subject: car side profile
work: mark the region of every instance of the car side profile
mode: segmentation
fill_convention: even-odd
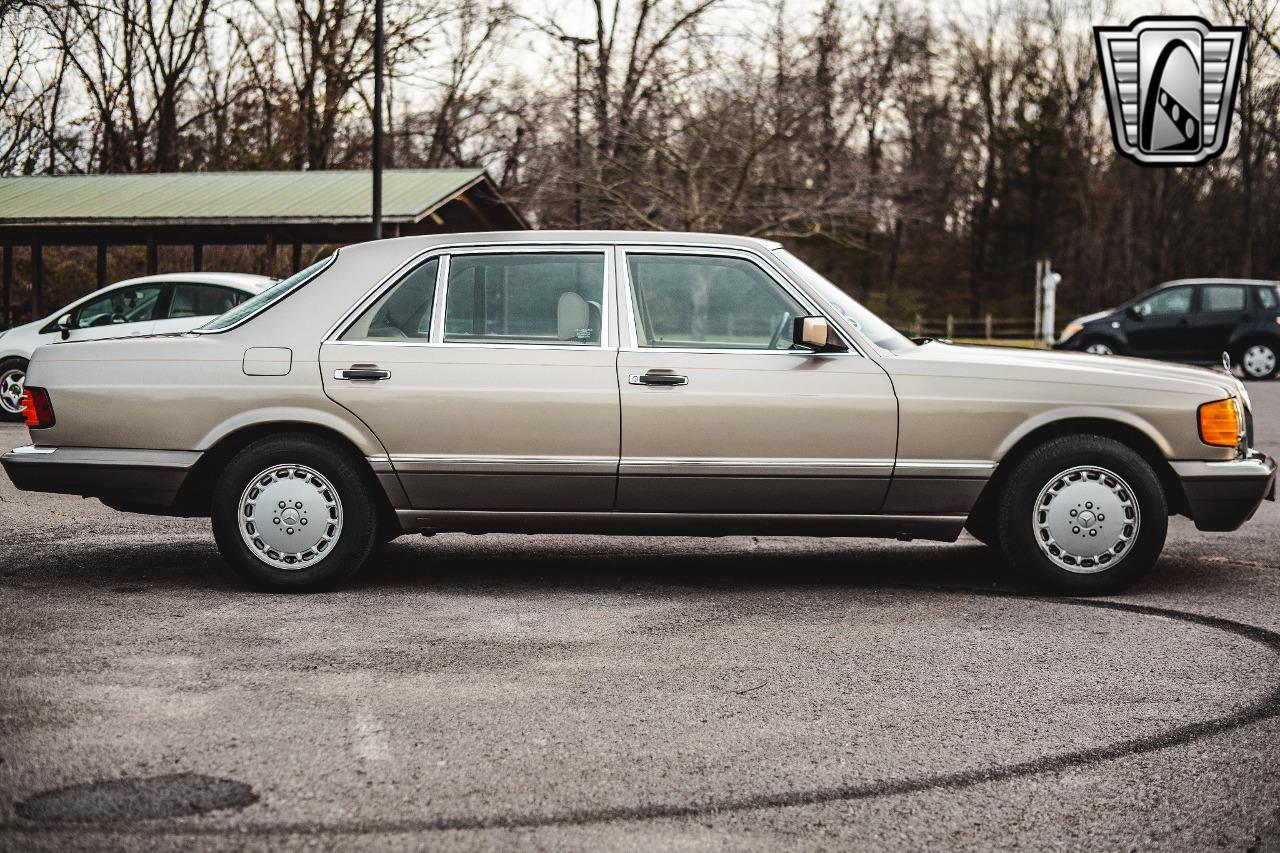
[[[210,517],[219,550],[241,578],[273,590],[313,590],[337,584],[358,571],[378,544],[407,533],[468,532],[865,536],[955,540],[965,528],[1039,582],[1058,591],[1089,593],[1122,589],[1154,564],[1163,546],[1170,514],[1188,515],[1204,530],[1235,530],[1274,492],[1275,462],[1251,447],[1251,405],[1242,383],[1224,372],[1140,360],[911,342],[777,243],[718,235],[614,232],[515,232],[403,238],[349,246],[186,335],[47,345],[35,352],[24,400],[32,441],[0,459],[18,488],[93,496],[120,510]]]
[[[1248,380],[1271,380],[1280,368],[1280,282],[1226,279],[1186,279],[1169,282],[1130,300],[1118,308],[1078,318],[1067,325],[1054,348],[1108,355],[1118,354],[1207,365],[1221,364],[1224,351]]]
[[[270,277],[246,274],[212,272],[163,274],[124,280],[95,291],[39,320],[0,332],[0,420],[21,420],[23,416],[21,400],[28,365],[36,346],[62,339],[77,341],[189,331],[262,291],[276,281]]]

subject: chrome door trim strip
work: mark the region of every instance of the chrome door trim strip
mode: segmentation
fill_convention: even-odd
[[[617,458],[613,456],[531,455],[501,454],[428,454],[400,453],[367,457],[371,464],[388,463],[401,473],[496,473],[509,474],[530,473],[535,474],[568,473],[616,475],[617,469]]]
[[[894,472],[895,477],[914,478],[979,478],[988,476],[996,466],[995,462],[986,460],[906,459],[897,461]]]
[[[718,477],[737,476],[871,476],[888,477],[892,473],[893,459],[886,459],[722,458],[659,459],[630,457],[620,460],[619,475],[714,476]]]

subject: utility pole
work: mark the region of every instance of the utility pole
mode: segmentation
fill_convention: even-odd
[[[581,80],[582,48],[595,43],[594,39],[564,35],[560,37],[561,41],[572,45],[575,57],[575,77],[573,119],[574,125],[574,227],[582,228],[582,193],[581,178],[582,156],[581,111]]]
[[[384,52],[384,0],[375,0],[375,17],[373,51],[374,60],[373,134],[372,143],[372,239],[377,240],[382,238],[382,150],[383,146],[382,117]]]

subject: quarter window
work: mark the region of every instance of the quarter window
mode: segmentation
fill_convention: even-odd
[[[129,287],[121,287],[88,302],[79,308],[72,323],[73,328],[90,328],[110,325],[148,321],[152,320],[161,290],[161,285],[144,285]]]
[[[1200,311],[1205,312],[1240,312],[1245,310],[1246,302],[1246,294],[1244,286],[1230,285],[1207,285],[1202,288]]]
[[[429,338],[439,265],[439,260],[433,258],[407,274],[362,314],[359,318],[339,339],[345,341],[390,341],[411,340],[424,341]]]
[[[640,346],[700,349],[753,349],[786,350],[792,348],[794,319],[810,314],[757,265],[741,258],[685,255],[629,254],[627,260],[633,298],[637,336]]]
[[[1192,287],[1177,287],[1162,290],[1138,303],[1138,312],[1144,316],[1169,316],[1189,313],[1192,299]]]
[[[452,255],[449,265],[445,315],[445,341],[459,343],[502,343],[595,346],[601,345],[605,264],[603,253],[513,253],[509,254]]]
[[[191,284],[178,284],[173,286],[168,315],[169,319],[221,315],[249,297],[247,294],[226,287]]]

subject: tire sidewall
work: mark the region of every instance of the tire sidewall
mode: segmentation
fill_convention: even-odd
[[[259,587],[282,591],[306,592],[326,589],[349,577],[365,562],[374,546],[377,528],[377,513],[372,493],[364,477],[346,453],[330,443],[302,436],[284,436],[257,441],[234,456],[217,481],[212,498],[211,517],[214,534],[220,551],[238,577]],[[312,468],[328,479],[342,504],[343,526],[337,542],[325,556],[311,567],[295,570],[280,569],[263,562],[244,541],[239,528],[239,504],[245,488],[263,470],[279,464],[298,464]]]
[[[25,375],[29,367],[28,360],[17,356],[0,359],[0,376],[15,368],[21,369]],[[0,422],[16,422],[23,421],[25,417],[20,413],[11,413],[0,406]]]
[[[1059,593],[1072,594],[1097,594],[1114,592],[1130,585],[1150,569],[1163,548],[1168,526],[1168,502],[1158,477],[1147,462],[1136,452],[1117,440],[1096,436],[1069,436],[1052,440],[1033,451],[1017,465],[1000,505],[998,521],[1002,550],[1015,568],[1029,573],[1039,584]],[[1035,503],[1045,485],[1062,472],[1076,466],[1095,466],[1111,470],[1128,484],[1137,501],[1141,520],[1137,539],[1126,554],[1111,567],[1096,573],[1075,573],[1058,566],[1039,547],[1032,524]]]

